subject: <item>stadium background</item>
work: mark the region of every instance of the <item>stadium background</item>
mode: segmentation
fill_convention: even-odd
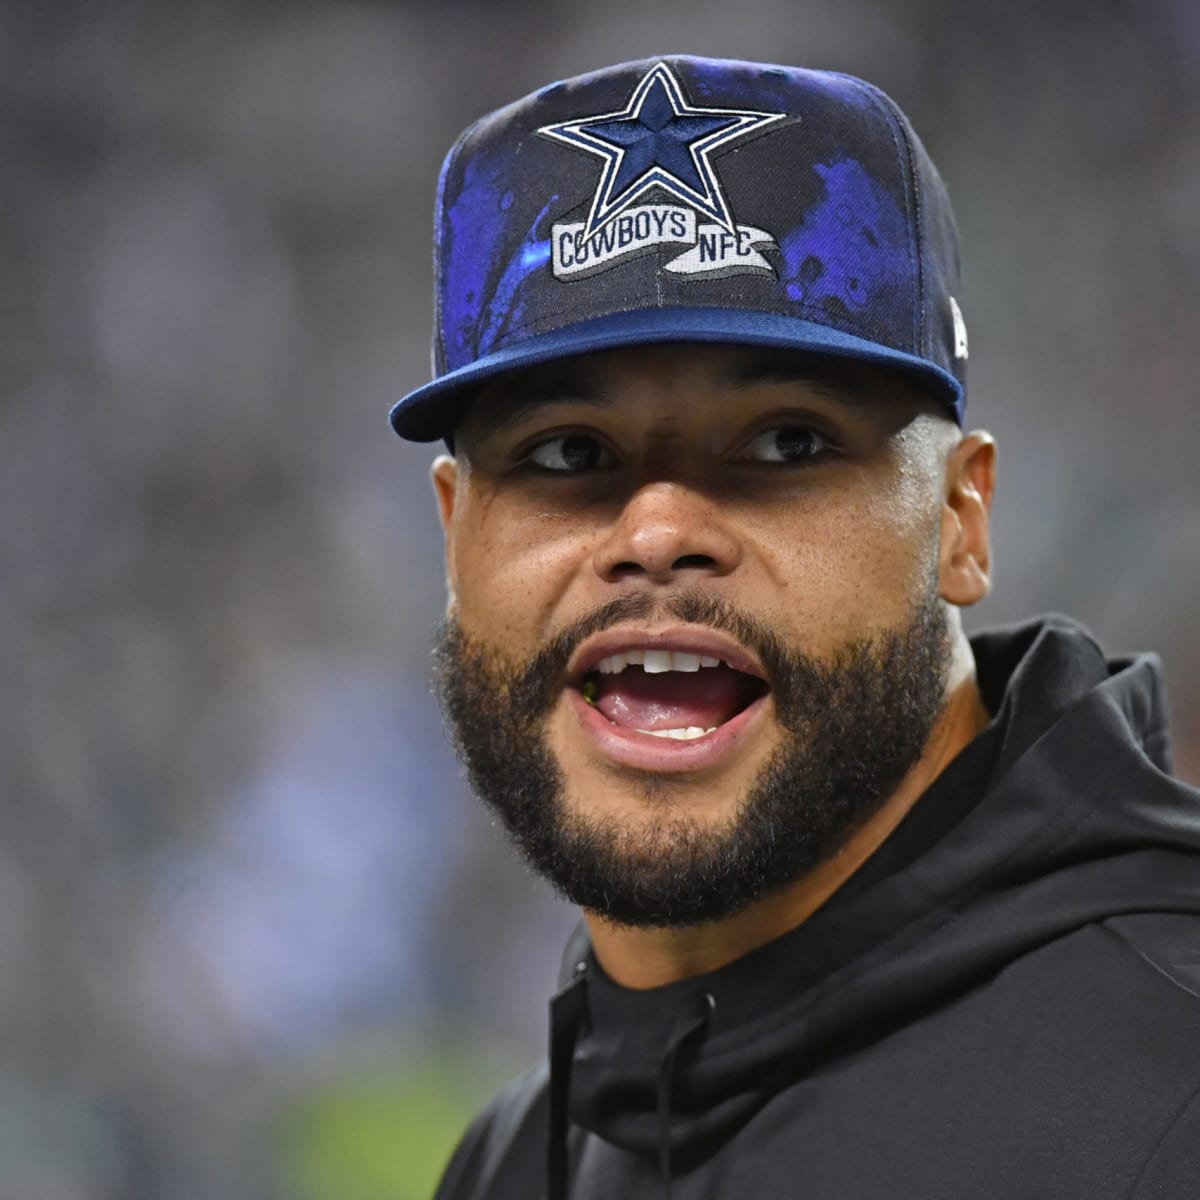
[[[440,549],[426,475],[431,451],[399,443],[385,424],[390,401],[427,377],[430,198],[442,152],[472,118],[556,77],[659,51],[684,50],[851,70],[878,82],[905,107],[948,180],[965,238],[973,419],[1001,441],[996,590],[973,626],[1058,608],[1083,618],[1112,650],[1157,647],[1166,660],[1182,774],[1200,779],[1200,537],[1196,397],[1200,360],[1200,7],[1183,0],[1068,5],[956,0],[370,4],[345,0],[8,3],[0,5],[0,685],[0,1200],[401,1200],[425,1196],[468,1111],[495,1082],[539,1054],[560,942],[573,918],[520,870],[465,793],[427,697],[428,641],[443,600]]]

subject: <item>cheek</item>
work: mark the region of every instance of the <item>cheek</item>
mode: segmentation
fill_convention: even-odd
[[[802,629],[824,632],[832,645],[871,628],[893,628],[910,618],[913,607],[935,581],[940,511],[927,476],[901,471],[871,478],[865,471],[826,490],[817,503],[808,504],[789,521],[789,537],[774,540],[773,575],[784,595],[786,612]]]
[[[458,616],[465,629],[494,641],[530,643],[538,641],[550,626],[560,598],[576,574],[587,536],[578,522],[558,514],[508,510],[507,506],[483,495],[462,507],[455,524]]]

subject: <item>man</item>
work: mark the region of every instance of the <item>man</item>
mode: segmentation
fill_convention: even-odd
[[[448,548],[449,613],[438,651],[438,691],[475,787],[533,866],[584,912],[551,1007],[550,1062],[500,1095],[465,1136],[438,1191],[442,1198],[804,1197],[808,1199],[1200,1197],[1200,803],[1171,776],[1158,665],[1152,657],[1109,663],[1082,629],[1058,617],[966,640],[958,612],[987,593],[995,447],[986,433],[961,433],[968,344],[958,294],[957,237],[945,188],[906,118],[876,88],[842,75],[672,56],[615,67],[547,88],[471,126],[447,158],[437,200],[435,380],[394,407],[397,432],[450,447],[432,471]]]

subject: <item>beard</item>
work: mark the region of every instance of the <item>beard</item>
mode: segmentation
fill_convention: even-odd
[[[719,598],[689,590],[666,599],[638,596],[618,599],[565,629],[526,663],[514,663],[449,620],[441,627],[435,652],[435,689],[457,752],[478,797],[493,811],[524,858],[563,898],[617,924],[643,928],[682,927],[727,918],[759,899],[798,880],[837,851],[863,822],[880,807],[923,753],[943,707],[951,652],[946,612],[936,594],[927,591],[902,627],[850,640],[825,664],[787,644],[766,624]],[[703,822],[672,801],[672,790],[688,782],[648,773],[641,784],[647,817],[636,821],[588,813],[584,795],[571,795],[545,734],[547,720],[561,696],[571,655],[584,639],[617,623],[666,617],[727,632],[757,654],[767,673],[783,741],[769,756],[723,823]],[[606,787],[606,777],[597,772],[592,788]]]

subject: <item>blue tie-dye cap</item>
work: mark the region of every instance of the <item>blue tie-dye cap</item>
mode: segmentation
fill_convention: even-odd
[[[891,100],[870,84],[843,74],[731,61],[671,56],[620,65],[549,86],[476,122],[460,137],[442,168],[435,213],[435,377],[392,408],[391,424],[404,438],[426,442],[449,436],[480,383],[525,366],[606,348],[661,342],[731,343],[794,349],[879,364],[919,377],[961,422],[965,398],[966,330],[955,295],[959,285],[957,230],[944,184],[908,121]]]

